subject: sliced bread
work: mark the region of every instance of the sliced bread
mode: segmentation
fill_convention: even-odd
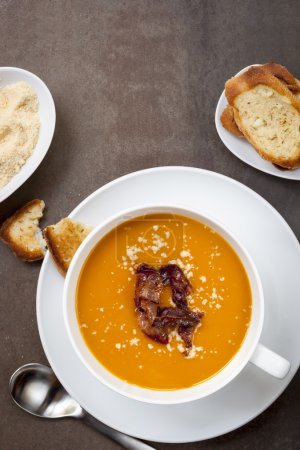
[[[29,202],[17,211],[3,223],[0,229],[0,237],[12,250],[21,260],[30,262],[42,259],[44,257],[46,249],[46,244],[43,238],[42,233],[39,227],[39,222],[43,214],[45,204],[43,200],[36,199]]]
[[[273,62],[269,62],[258,67],[272,74],[286,85],[291,92],[300,100],[300,81],[291,74],[287,69],[287,68],[279,64]],[[239,129],[234,119],[234,115],[233,108],[228,104],[221,115],[221,122],[224,128],[233,134],[239,137],[244,137],[243,133]]]
[[[274,62],[269,62],[258,67],[261,69],[273,75],[285,84],[288,89],[295,95],[299,95],[300,91],[300,81],[291,74],[286,67]]]
[[[239,129],[262,157],[277,165],[290,169],[300,167],[300,101],[279,78],[260,67],[252,67],[247,71],[227,81],[225,85],[225,91],[228,102],[233,109],[234,119]]]
[[[230,132],[238,137],[244,137],[243,133],[240,131],[235,121],[234,117],[233,108],[229,105],[227,105],[225,109],[223,111],[220,119],[223,126],[226,129]]]
[[[46,227],[43,232],[48,248],[55,263],[62,276],[66,274],[72,259],[79,246],[92,229],[85,225],[68,218],[64,218],[56,224]]]

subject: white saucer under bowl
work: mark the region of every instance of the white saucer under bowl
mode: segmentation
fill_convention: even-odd
[[[50,146],[54,132],[55,127],[56,115],[54,102],[51,94],[45,83],[38,77],[34,74],[26,70],[14,67],[0,67],[0,88],[7,85],[23,81],[31,85],[37,95],[39,103],[40,132],[37,144],[32,154],[21,169],[10,181],[10,182],[0,189],[0,203],[8,197],[14,192],[28,179],[41,163],[47,152]]]
[[[108,425],[125,433],[147,440],[177,443],[203,440],[224,434],[245,424],[266,409],[283,391],[292,379],[300,364],[299,344],[300,340],[299,316],[300,312],[299,294],[300,290],[300,246],[292,231],[277,211],[259,195],[245,186],[227,177],[205,170],[181,167],[163,167],[133,173],[114,181],[99,189],[82,202],[71,214],[73,218],[94,226],[124,208],[133,208],[146,200],[150,203],[180,204],[214,217],[230,229],[249,251],[260,273],[265,296],[265,320],[261,342],[291,361],[291,370],[284,380],[277,380],[249,363],[235,380],[215,394],[197,401],[181,405],[152,405],[129,399],[114,392],[99,382],[83,365],[70,343],[63,319],[62,298],[64,279],[57,271],[48,253],[43,263],[39,278],[37,294],[37,316],[39,332],[46,355],[57,376],[69,393],[91,414]]]
[[[215,115],[215,120],[216,128],[220,138],[226,147],[236,156],[241,160],[253,167],[264,172],[278,177],[293,180],[300,180],[300,168],[292,170],[283,170],[279,169],[271,163],[261,158],[251,145],[246,139],[237,137],[225,129],[222,125],[220,118],[223,111],[228,103],[225,95],[225,91],[223,91],[217,105]],[[237,76],[251,67],[251,66],[248,66],[236,74]],[[253,64],[254,67],[258,64]]]

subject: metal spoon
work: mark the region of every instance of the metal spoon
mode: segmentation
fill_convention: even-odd
[[[23,366],[16,370],[12,376],[9,383],[10,390],[12,397],[16,404],[29,413],[39,417],[53,419],[69,417],[81,420],[125,448],[131,450],[154,450],[152,447],[134,438],[117,431],[100,422],[86,412],[66,391],[56,377],[52,369],[44,365],[35,363],[31,363]]]

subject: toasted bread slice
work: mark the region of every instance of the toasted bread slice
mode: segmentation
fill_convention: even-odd
[[[43,259],[46,249],[46,244],[43,238],[42,233],[39,227],[39,222],[43,214],[45,204],[43,200],[36,199],[29,202],[17,211],[3,223],[0,229],[0,237],[12,250],[21,260],[30,262]]]
[[[43,232],[48,248],[55,263],[62,276],[66,274],[72,259],[79,246],[92,229],[85,225],[68,218],[64,218],[56,224],[46,227]]]
[[[227,81],[225,85],[225,93],[230,106],[232,106],[235,120],[238,127],[260,155],[265,159],[284,168],[292,169],[300,166],[300,101],[288,88],[288,87],[272,74],[259,67],[251,67],[249,70]]]
[[[220,119],[223,126],[226,129],[230,132],[238,137],[244,137],[243,133],[240,131],[235,121],[234,117],[233,108],[229,105],[227,105],[225,109],[223,111]]]
[[[272,74],[286,85],[291,92],[300,100],[300,81],[296,78],[283,66],[274,62],[270,62],[258,67]],[[233,134],[239,137],[244,137],[243,133],[239,129],[234,119],[234,113],[232,107],[228,104],[221,115],[221,122],[224,128]]]
[[[258,67],[263,70],[264,70],[268,73],[270,73],[273,75],[285,84],[288,89],[294,94],[299,94],[300,92],[300,81],[291,74],[286,67],[281,65],[274,62],[269,62]]]

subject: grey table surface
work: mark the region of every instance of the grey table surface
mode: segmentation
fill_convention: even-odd
[[[133,1],[97,0],[80,1],[0,0],[0,65],[22,67],[35,73],[47,83],[54,97],[57,113],[56,131],[48,154],[34,175],[6,201],[0,205],[0,221],[26,201],[38,197],[45,200],[47,207],[44,223],[52,223],[69,213],[82,199],[107,182],[130,172],[154,166],[171,165],[184,165],[204,168],[224,174],[245,184],[263,196],[282,214],[299,238],[300,234],[300,183],[276,178],[257,171],[237,159],[224,147],[215,130],[214,114],[217,101],[226,79],[248,64],[274,60],[285,65],[300,77],[300,5],[298,1],[187,1],[173,0]],[[5,245],[0,245],[0,336],[1,342],[0,365],[0,449],[5,450],[25,450],[118,449],[116,445],[85,426],[70,420],[51,422],[39,420],[22,412],[11,401],[8,390],[8,379],[17,366],[30,362],[47,362],[38,335],[35,312],[35,296],[40,264],[26,264],[18,261]],[[158,449],[208,450],[300,449],[300,376],[299,372],[280,398],[263,414],[241,429],[213,440],[183,445],[155,444]]]

